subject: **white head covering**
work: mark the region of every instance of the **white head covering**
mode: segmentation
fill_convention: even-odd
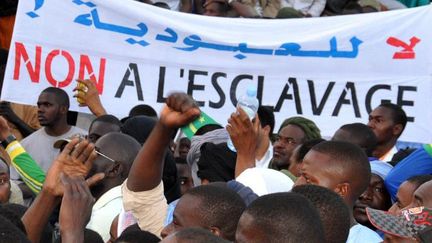
[[[283,192],[287,192],[291,190],[294,184],[294,183],[289,177],[282,173],[278,171],[272,169],[264,168],[249,168],[242,172],[235,180],[250,188],[259,196],[260,196],[272,193]]]
[[[384,181],[388,174],[393,168],[393,166],[386,162],[385,162],[378,160],[373,160],[375,161],[370,161],[371,171],[371,173],[375,174],[382,178]]]

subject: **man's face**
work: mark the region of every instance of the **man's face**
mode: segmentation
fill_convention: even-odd
[[[173,215],[173,221],[163,229],[161,233],[161,237],[164,238],[184,228],[189,227],[197,227],[208,228],[210,227],[205,225],[202,219],[197,212],[197,208],[199,208],[200,199],[194,196],[193,196],[187,194],[181,197],[175,209]]]
[[[177,168],[178,178],[180,182],[181,195],[184,195],[187,191],[193,187],[193,180],[191,175],[191,171],[190,167],[186,164],[181,164],[177,163],[176,166]]]
[[[104,135],[111,132],[120,132],[120,127],[110,123],[97,121],[93,123],[89,130],[88,140],[93,143],[96,143],[97,140]]]
[[[290,158],[296,146],[302,143],[305,135],[302,129],[297,126],[293,125],[287,125],[280,131],[273,146],[273,163],[279,167],[287,167],[284,169],[288,169],[289,163]]]
[[[298,177],[300,176],[300,172],[301,166],[302,161],[297,161],[298,156],[299,152],[301,146],[299,144],[294,150],[290,158],[290,162],[288,170],[295,176]]]
[[[428,181],[416,189],[413,195],[411,203],[406,207],[403,209],[406,209],[423,206],[428,208],[432,208],[432,181]]]
[[[61,112],[61,105],[57,104],[55,95],[50,93],[41,93],[39,97],[37,102],[38,110],[38,119],[41,126],[47,126],[49,127],[55,125],[60,119],[62,115]]]
[[[312,150],[310,150],[306,155],[303,160],[300,171],[301,171],[301,175],[295,183],[295,186],[307,184],[312,184],[317,185],[336,191],[337,186],[341,179],[336,173],[333,173],[329,166],[332,161],[331,157],[323,153]]]
[[[254,220],[252,216],[247,213],[243,213],[239,220],[236,232],[235,238],[235,242],[238,243],[251,243],[268,242],[268,240],[265,236],[264,232],[263,232],[254,225]]]
[[[398,215],[403,208],[407,207],[410,203],[412,199],[414,192],[417,188],[414,184],[408,181],[404,181],[400,186],[397,192],[396,199],[396,201],[388,211],[394,215]]]
[[[97,200],[101,196],[107,191],[118,184],[119,179],[120,175],[113,172],[111,170],[115,162],[114,162],[107,158],[98,154],[96,158],[93,163],[92,167],[87,177],[90,177],[98,173],[105,173],[105,176],[103,180],[97,183],[90,188],[92,194]],[[112,159],[112,155],[113,151],[109,150],[105,144],[107,141],[102,139],[95,143],[96,150]]]
[[[385,187],[384,182],[382,178],[372,173],[370,182],[368,187],[365,192],[363,192],[355,204],[353,213],[355,218],[357,222],[364,225],[368,225],[370,224],[365,210],[367,206],[374,209],[383,210],[387,210],[390,203],[390,197]]]
[[[212,2],[205,6],[203,15],[210,16],[224,17],[225,15],[225,13],[222,13],[221,10],[222,9],[220,5],[224,3],[216,2]]]
[[[372,129],[375,134],[377,138],[378,144],[381,144],[392,139],[396,135],[393,130],[395,125],[393,121],[392,115],[392,111],[390,109],[383,107],[379,107],[375,109],[369,114],[369,121],[367,125]]]
[[[0,204],[7,203],[9,200],[11,192],[10,190],[11,186],[10,184],[9,169],[7,165],[4,161],[1,160],[0,163]]]

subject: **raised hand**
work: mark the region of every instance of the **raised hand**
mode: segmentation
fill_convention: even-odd
[[[184,93],[173,93],[167,98],[166,103],[161,112],[160,117],[160,122],[165,126],[169,128],[176,128],[181,127],[190,123],[200,115],[200,111],[195,101],[191,97]]]
[[[237,107],[237,111],[231,114],[231,116],[228,120],[228,124],[226,128],[238,153],[246,152],[247,153],[251,153],[255,154],[256,147],[258,143],[257,138],[258,140],[258,135],[260,123],[258,116],[257,115],[253,121],[253,123],[243,109]]]
[[[84,230],[86,225],[90,218],[92,207],[95,201],[85,180],[81,177],[76,177],[72,178],[66,175],[62,174],[60,178],[64,188],[64,193],[61,204],[59,216],[59,222],[62,238],[62,242],[83,242],[84,238]]]
[[[61,182],[60,184],[60,175],[63,174],[73,177],[80,177],[85,178],[92,167],[93,162],[96,158],[97,155],[94,149],[94,145],[86,140],[81,140],[78,138],[74,138],[71,142],[67,144],[63,150],[53,162],[47,173],[44,185],[44,189],[48,190],[51,193],[56,196],[62,196],[64,188]],[[104,173],[99,173],[86,180],[89,186],[94,184],[104,178]]]
[[[97,116],[105,115],[107,113],[106,112],[101,102],[98,91],[95,84],[92,80],[86,79],[87,80],[82,80],[78,79],[77,81],[78,83],[77,87],[72,90],[76,92],[74,96],[77,100],[79,102],[79,106],[83,107],[87,106],[94,115]]]

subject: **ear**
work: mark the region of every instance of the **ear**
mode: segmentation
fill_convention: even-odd
[[[60,109],[61,114],[67,114],[68,112],[68,108],[66,106],[62,105],[61,104]]]
[[[339,184],[338,184],[334,190],[337,194],[338,194],[343,198],[347,198],[349,196],[350,190],[350,185],[347,183],[341,183]]]
[[[262,129],[267,136],[269,135],[271,129],[269,125],[267,125],[262,128]]]
[[[398,136],[402,133],[403,128],[402,124],[395,124],[397,125],[393,126],[393,130],[391,131],[393,131],[393,135]]]
[[[212,226],[211,226],[209,230],[213,233],[211,234],[213,234],[219,237],[222,237],[222,233],[220,229],[218,227]]]
[[[124,169],[124,166],[119,162],[114,162],[113,164],[106,169],[105,175],[108,177],[117,177],[121,174]]]

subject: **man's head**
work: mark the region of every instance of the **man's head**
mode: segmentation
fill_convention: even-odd
[[[241,243],[247,242],[252,243],[257,242],[307,242],[311,243],[316,242],[321,242],[324,237],[324,233],[318,212],[308,199],[301,195],[296,193],[275,193],[262,196],[253,201],[244,212],[241,217],[238,226],[236,234],[236,242]]]
[[[179,144],[178,153],[179,151],[179,156],[184,159],[186,159],[188,153],[190,149],[191,143],[191,141],[186,137],[184,137],[180,139]]]
[[[230,241],[225,240],[222,238],[218,237],[210,232],[210,231],[200,228],[196,227],[192,227],[190,228],[186,228],[179,231],[165,238],[160,242],[163,243],[204,243],[202,242],[209,243],[229,243]]]
[[[347,205],[351,208],[360,195],[365,191],[370,181],[371,171],[367,156],[358,146],[346,142],[324,141],[314,146],[304,157],[301,169],[301,175],[297,180],[295,185],[313,184],[325,187],[334,191],[342,197]]]
[[[346,205],[340,196],[334,192],[324,187],[313,185],[302,185],[293,188],[292,192],[298,193],[306,197],[315,207],[318,211],[324,229],[325,237],[325,242],[329,243],[346,242],[349,233],[350,225],[350,212]]]
[[[61,124],[67,124],[67,115],[69,108],[69,98],[67,93],[63,89],[53,87],[49,87],[44,90],[40,94],[37,102],[38,110],[38,116],[39,122],[42,126],[51,127]]]
[[[11,187],[9,173],[9,167],[4,160],[0,158],[0,204],[8,203],[11,193]]]
[[[397,139],[402,133],[407,123],[407,118],[406,114],[403,109],[396,105],[391,103],[385,103],[380,105],[372,111],[369,115],[369,121],[367,125],[372,129],[375,134],[377,138],[378,145],[388,143],[389,141],[395,143]]]
[[[132,117],[141,115],[145,115],[145,116],[157,118],[157,113],[151,106],[144,104],[139,104],[141,105],[137,105],[132,108],[129,113],[129,117]]]
[[[347,124],[340,127],[335,133],[332,138],[332,141],[343,141],[352,143],[358,146],[364,150],[368,156],[372,156],[372,153],[377,143],[377,139],[374,133],[371,128],[364,124],[360,123],[353,123],[351,124]]]
[[[16,242],[25,243],[30,242],[24,233],[21,231],[7,219],[5,217],[1,216],[0,217],[0,235],[1,235],[0,239],[0,243],[5,243]]]
[[[235,232],[239,218],[245,208],[245,204],[238,194],[224,186],[214,185],[210,184],[193,188],[181,197],[174,211],[173,220],[169,225],[164,228],[161,234],[163,238],[183,228],[190,227],[200,227],[209,230],[214,234],[228,240],[233,241],[235,237]]]
[[[260,121],[261,126],[260,133],[262,133],[261,136],[265,136],[269,138],[272,136],[274,130],[275,120],[273,109],[273,107],[269,106],[260,106],[258,109],[257,113]]]
[[[393,167],[389,164],[385,162],[379,161],[371,161],[371,176],[369,184],[366,190],[361,194],[359,198],[356,202],[354,208],[353,215],[357,222],[370,228],[375,230],[374,226],[370,222],[366,214],[366,207],[381,210],[388,210],[391,205],[391,201],[390,196],[384,184],[384,180],[387,175]]]
[[[206,1],[203,7],[204,7],[204,11],[203,15],[209,16],[222,17],[226,17],[230,8],[226,1],[222,0],[210,0]]]
[[[317,144],[326,140],[320,138],[318,139],[314,139],[307,141],[304,143],[296,147],[292,154],[290,158],[290,164],[288,169],[294,176],[298,177],[300,176],[300,172],[301,164],[305,156],[310,149]]]
[[[95,118],[92,122],[89,128],[88,135],[88,140],[93,143],[96,143],[97,140],[104,135],[110,132],[120,132],[121,130],[121,123],[118,118],[112,115],[102,115],[102,116]]]
[[[189,165],[187,163],[186,159],[180,158],[175,158],[176,165],[177,169],[177,173],[180,186],[181,194],[182,195],[184,195],[189,189],[193,188],[193,181],[191,173],[191,169]]]
[[[283,122],[280,128],[275,142],[273,146],[273,160],[272,162],[274,167],[280,169],[288,169],[289,165],[289,161],[292,154],[295,148],[299,145],[309,140],[314,139],[321,138],[320,131],[313,121],[302,117],[291,117]]]
[[[428,181],[432,180],[432,175],[419,175],[411,177],[401,184],[398,189],[395,202],[389,210],[389,212],[393,214],[397,214],[400,213],[401,209],[405,208],[411,203],[412,197],[416,189],[423,184]]]
[[[425,207],[432,208],[432,180],[426,182],[420,186],[415,190],[410,204],[403,209],[406,209],[423,206]]]
[[[120,185],[127,177],[131,166],[141,147],[141,145],[133,138],[125,134],[115,132],[111,132],[101,137],[95,144],[96,150],[106,156],[99,155],[93,163],[93,166],[89,174],[89,177],[97,173],[105,173],[105,178],[99,183],[91,187],[92,195],[97,199],[112,188]]]

